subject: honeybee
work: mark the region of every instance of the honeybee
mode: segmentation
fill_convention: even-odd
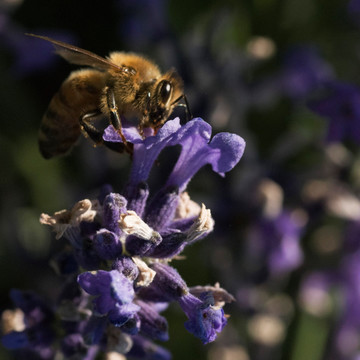
[[[181,105],[186,107],[187,115],[191,116],[188,104],[183,89],[183,81],[174,69],[162,74],[157,65],[144,57],[133,53],[119,52],[112,52],[106,59],[91,52],[66,43],[43,36],[27,34],[50,42],[54,45],[56,53],[72,64],[87,66],[88,68],[73,71],[63,83],[58,91],[53,97],[42,119],[39,134],[39,146],[41,154],[47,159],[59,155],[67,153],[77,141],[81,133],[90,138],[97,144],[105,143],[102,138],[103,132],[94,125],[94,120],[100,116],[105,116],[118,132],[123,142],[117,151],[130,150],[122,131],[121,116],[138,119],[138,129],[142,135],[145,127],[151,127],[156,131],[165,123],[175,106]],[[106,143],[109,148],[117,144]],[[185,104],[180,104],[181,100],[185,100]]]

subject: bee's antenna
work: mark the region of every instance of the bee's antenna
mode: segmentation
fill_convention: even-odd
[[[183,94],[175,100],[171,105],[176,104],[178,105],[176,106],[180,106],[185,107],[186,116],[186,120],[187,122],[193,118],[190,108],[187,98],[185,94]],[[181,99],[184,99],[185,104],[177,104]]]

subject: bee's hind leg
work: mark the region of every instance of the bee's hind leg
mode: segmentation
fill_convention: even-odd
[[[98,111],[99,112],[95,112],[84,114],[80,119],[81,130],[84,136],[90,138],[97,145],[104,145],[112,150],[120,153],[124,152],[125,146],[123,143],[118,143],[108,142],[103,140],[103,132],[96,128],[93,124],[93,120],[102,113]]]
[[[116,103],[115,98],[114,92],[112,88],[108,87],[106,90],[106,95],[108,108],[110,112],[110,119],[111,123],[117,131],[122,140],[124,147],[129,154],[132,155],[132,148],[131,144],[128,143],[123,133],[122,128],[121,119],[118,111],[118,107]]]
[[[81,116],[80,120],[81,130],[84,136],[89,138],[99,145],[103,143],[103,141],[102,137],[103,133],[94,126],[93,123],[94,118],[100,115],[102,113],[98,112],[90,112],[92,113],[87,113],[82,116]]]

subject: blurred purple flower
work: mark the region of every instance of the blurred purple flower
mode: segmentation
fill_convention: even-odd
[[[54,318],[53,311],[46,302],[34,293],[13,289],[10,295],[13,302],[17,309],[21,310],[23,317],[21,321],[17,320],[11,321],[8,325],[10,330],[3,335],[1,339],[2,345],[9,349],[17,350],[19,354],[25,358],[37,355],[39,359],[43,360],[52,359],[54,355],[53,351],[51,347],[55,337],[55,333],[52,327],[52,322]],[[19,326],[25,330],[16,330]]]
[[[265,263],[271,275],[276,275],[285,274],[297,268],[302,263],[303,257],[303,253],[300,244],[302,229],[302,225],[289,213],[284,211],[272,218],[264,217],[260,218],[258,223],[251,228],[248,243],[251,255],[258,259],[261,264]]]
[[[339,142],[350,139],[359,145],[360,141],[360,91],[359,87],[348,83],[333,82],[328,84],[327,89],[330,93],[328,95],[319,100],[310,102],[309,105],[310,109],[319,115],[327,118],[329,122],[326,139],[329,142]]]
[[[52,50],[54,48],[48,43],[32,37],[26,36],[25,33],[30,31],[20,27],[9,18],[6,13],[0,13],[0,46],[10,51],[13,56],[12,72],[17,76],[25,76],[37,71],[44,71],[54,65],[58,58]],[[69,43],[75,43],[75,39],[73,35],[68,32],[61,30],[56,31],[48,29],[36,29],[31,31],[35,33],[51,37]]]
[[[345,244],[344,253],[339,266],[333,269],[310,273],[304,279],[300,291],[302,303],[306,309],[313,314],[322,316],[327,315],[336,308],[336,318],[328,342],[329,346],[326,350],[326,354],[332,354],[333,358],[344,359],[354,359],[358,354],[358,340],[360,333],[360,312],[359,308],[360,296],[360,259],[358,231],[358,223],[351,223],[347,230],[346,241],[350,247]],[[335,302],[334,293],[337,297]]]
[[[306,99],[312,91],[317,90],[334,77],[332,67],[322,59],[315,47],[307,46],[299,46],[288,50],[283,63],[283,68],[281,74],[281,84],[284,94],[295,99]]]
[[[351,0],[348,2],[347,9],[349,17],[353,20],[355,24],[359,26],[360,24],[360,1],[358,0]]]
[[[145,0],[135,1],[121,0],[117,2],[121,16],[123,16],[123,20],[119,24],[119,31],[122,38],[134,49],[139,49],[143,50],[149,44],[157,41],[168,34],[169,29],[168,20],[166,13],[167,0]]]

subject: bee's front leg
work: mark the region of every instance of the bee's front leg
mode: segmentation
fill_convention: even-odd
[[[132,148],[128,142],[127,141],[123,133],[122,128],[121,119],[118,111],[118,107],[115,100],[115,97],[113,89],[111,87],[107,87],[106,92],[106,96],[108,108],[110,112],[110,118],[111,124],[112,124],[119,134],[122,140],[126,150],[128,153],[132,154]]]

